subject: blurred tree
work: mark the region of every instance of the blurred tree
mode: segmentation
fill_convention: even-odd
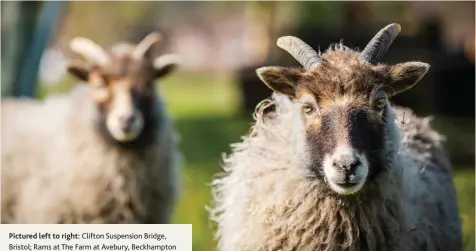
[[[50,1],[43,4],[32,38],[29,42],[26,55],[23,59],[22,65],[20,71],[20,75],[18,79],[18,91],[17,95],[33,97],[36,93],[36,88],[38,80],[38,74],[40,61],[45,50],[55,29],[62,12],[63,6],[67,3],[59,1]]]
[[[66,45],[72,37],[79,36],[87,36],[106,48],[118,41],[127,40],[134,40],[138,39],[135,34],[129,34],[129,32],[135,32],[139,29],[142,36],[143,30],[142,25],[150,21],[151,17],[163,3],[157,2],[123,1],[115,3],[100,1],[72,1],[70,3],[62,26],[57,41],[61,44]]]
[[[265,65],[271,65],[276,64],[282,60],[282,56],[285,55],[285,59],[290,60],[290,56],[277,46],[276,42],[279,37],[288,34],[288,27],[292,24],[288,21],[292,15],[292,6],[289,1],[284,5],[279,2],[252,2],[247,4],[247,15],[246,36],[247,40],[245,40],[250,52],[247,54],[252,56],[247,65],[237,71],[237,78],[240,85],[244,108],[244,111],[247,116],[251,116],[257,103],[271,94],[270,89],[266,87],[256,75],[256,68]]]
[[[299,3],[296,26],[299,27],[305,26],[310,28],[321,27],[327,26],[325,27],[335,28],[343,26],[343,21],[341,13],[343,8],[344,2],[319,2],[305,1]]]
[[[2,2],[2,36],[10,38],[2,43],[2,59],[2,96],[26,96],[33,97],[35,93],[39,63],[44,51],[51,36],[64,2],[54,1],[49,2]]]
[[[2,67],[1,71],[2,79],[2,84],[1,97],[5,96],[18,95],[18,80],[23,62],[27,54],[27,49],[32,36],[38,13],[42,4],[41,2],[2,2],[2,11],[1,15],[2,23],[2,37],[9,38],[2,41],[2,54],[1,61]]]
[[[374,11],[372,2],[357,2],[352,1],[350,2],[344,2],[342,7],[343,9],[343,19],[346,35],[351,32],[354,33],[360,33],[364,30],[371,24],[374,22]]]

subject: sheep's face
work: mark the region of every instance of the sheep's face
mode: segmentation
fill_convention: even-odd
[[[412,62],[390,66],[375,65],[366,64],[358,60],[358,53],[345,49],[340,48],[339,50],[331,51],[323,55],[323,62],[315,69],[310,71],[280,67],[263,67],[258,70],[258,75],[270,88],[291,98],[295,104],[296,109],[296,120],[294,124],[295,150],[298,160],[316,177],[338,194],[352,194],[361,190],[366,182],[375,179],[383,170],[384,162],[388,160],[388,155],[396,152],[396,144],[391,144],[387,141],[396,140],[393,135],[395,126],[390,108],[389,97],[394,94],[405,90],[414,85],[427,71],[429,65],[422,63]]]
[[[101,115],[100,124],[114,140],[123,143],[135,142],[143,133],[149,129],[153,129],[156,121],[155,110],[155,80],[168,74],[175,68],[176,64],[171,61],[164,64],[155,64],[159,61],[163,62],[164,56],[158,58],[154,61],[148,58],[136,59],[124,51],[120,54],[113,54],[104,65],[89,68],[78,64],[71,64],[68,69],[71,74],[80,79],[88,83],[92,90],[93,98],[97,105]],[[144,135],[144,137],[151,137],[151,135]]]

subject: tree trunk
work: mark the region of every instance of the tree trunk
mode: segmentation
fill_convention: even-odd
[[[2,67],[1,73],[2,77],[2,85],[1,96],[13,96],[18,95],[18,80],[23,62],[31,39],[36,21],[36,18],[41,2],[2,2],[2,37],[7,37],[2,44],[2,51],[3,51],[1,59]]]
[[[64,2],[53,2],[2,2],[2,36],[10,38],[1,44],[3,53],[1,58],[2,66],[2,89],[1,93],[2,97],[7,96],[23,96],[34,97],[36,92],[37,78],[40,60],[47,45],[61,13]]]
[[[60,19],[65,2],[57,1],[50,1],[45,3],[44,3],[30,43],[28,46],[27,54],[23,61],[20,72],[21,72],[18,81],[18,95],[32,97],[36,96],[36,88],[38,80],[38,74],[40,62],[44,51],[46,48],[54,32],[59,19]]]

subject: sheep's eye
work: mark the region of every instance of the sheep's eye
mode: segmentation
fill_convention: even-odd
[[[312,104],[306,103],[302,105],[302,109],[304,112],[305,113],[308,115],[312,114],[315,110]]]
[[[381,98],[376,100],[375,99],[374,105],[375,109],[380,110],[382,110],[386,105],[386,100],[385,98]]]

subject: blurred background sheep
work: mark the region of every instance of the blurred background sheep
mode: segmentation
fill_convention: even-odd
[[[86,62],[71,60],[67,68],[69,73],[82,83],[66,95],[55,95],[42,101],[26,98],[2,98],[2,142],[1,155],[2,223],[150,223],[161,224],[170,223],[179,192],[180,183],[179,168],[180,152],[177,148],[177,135],[158,90],[157,80],[173,72],[179,65],[174,54],[156,56],[151,53],[162,37],[157,33],[150,33],[137,44],[117,43],[111,53],[87,38],[81,37],[73,38],[70,43],[71,50],[85,58]]]
[[[248,130],[252,111],[258,102],[271,93],[259,80],[253,70],[264,65],[297,65],[293,58],[280,50],[275,44],[277,38],[284,35],[294,35],[311,44],[326,48],[333,42],[341,40],[351,47],[363,47],[381,26],[395,22],[405,27],[383,60],[391,64],[417,58],[433,66],[423,80],[413,89],[393,99],[397,104],[410,107],[420,116],[435,115],[434,126],[447,137],[447,146],[455,169],[459,206],[463,225],[465,250],[474,250],[475,231],[474,154],[474,95],[475,91],[474,52],[475,25],[474,2],[424,2],[156,2],[2,2],[2,96],[19,95],[35,96],[41,99],[55,93],[69,91],[76,82],[66,74],[66,62],[69,40],[76,35],[88,37],[107,47],[120,40],[137,41],[152,30],[161,30],[166,40],[161,51],[179,53],[183,59],[181,69],[163,81],[163,94],[182,137],[180,146],[186,157],[184,169],[184,191],[174,218],[175,223],[193,223],[193,250],[214,250],[216,246],[213,236],[214,231],[204,207],[211,202],[211,181],[214,174],[220,171],[221,152],[230,152],[229,144],[239,141],[239,137]]]

